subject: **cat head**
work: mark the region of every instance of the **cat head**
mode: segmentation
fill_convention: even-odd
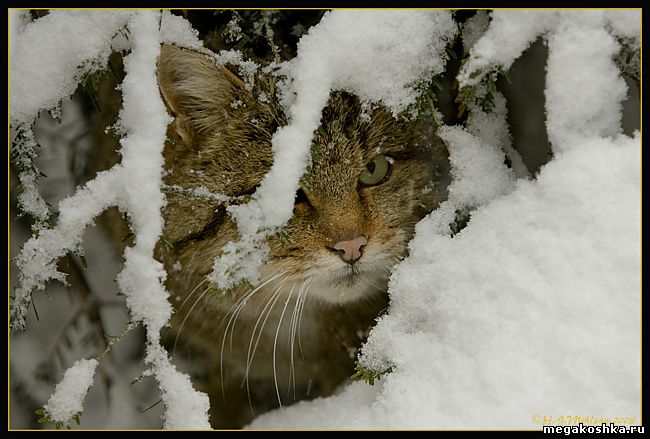
[[[449,178],[448,156],[444,145],[435,135],[433,122],[425,117],[412,121],[395,117],[384,107],[364,108],[356,97],[348,93],[337,91],[332,93],[312,142],[311,164],[302,178],[295,200],[293,216],[282,232],[269,240],[270,254],[262,274],[267,277],[286,271],[287,285],[310,284],[310,294],[327,303],[347,303],[385,290],[390,267],[405,254],[416,223],[444,199]],[[274,78],[257,73],[246,83],[229,70],[216,68],[213,60],[199,53],[164,45],[158,63],[158,79],[162,95],[174,120],[168,132],[169,141],[165,149],[166,169],[165,183],[189,189],[203,187],[212,192],[235,196],[253,193],[273,162],[271,138],[276,129],[287,122],[278,100]],[[223,245],[238,238],[236,227],[222,207],[208,200],[202,200],[170,192],[165,210],[165,234],[178,248],[178,257],[193,261],[188,269],[197,275],[206,275]]]

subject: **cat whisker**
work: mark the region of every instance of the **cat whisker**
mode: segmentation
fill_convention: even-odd
[[[208,281],[207,277],[204,277],[204,279],[196,285],[192,291],[188,295],[184,300],[178,309],[182,309],[185,304],[192,296],[197,290],[197,289],[207,281]]]
[[[288,272],[288,270],[285,270],[280,273],[267,280],[262,284],[257,287],[246,296],[245,296],[241,302],[241,306],[238,306],[234,313],[234,319],[230,332],[230,349],[232,350],[233,337],[235,325],[240,314],[244,308],[247,304],[252,295],[261,289],[265,285],[280,277]]]
[[[184,326],[184,325],[189,317],[196,306],[210,289],[209,285],[199,296],[195,301],[194,303],[188,312],[185,316],[182,322],[176,335],[172,351],[172,354],[175,353],[176,348],[179,338],[180,335]]]
[[[312,284],[313,278],[314,277],[310,278],[305,291],[303,295],[303,298],[301,302],[299,307],[298,328],[298,343],[301,356],[304,360],[304,357],[301,339],[301,322],[303,314],[304,309],[304,305],[307,298],[308,292]]]
[[[281,400],[280,395],[277,379],[276,355],[277,349],[277,341],[280,329],[282,324],[283,318],[287,308],[289,302],[292,297],[295,287],[295,283],[289,292],[279,319],[275,333],[274,341],[273,346],[273,371],[274,381],[278,402],[281,410],[283,408]]]
[[[225,392],[223,371],[224,373],[223,363],[225,343],[229,329],[231,333],[230,344],[230,348],[232,351],[232,336],[237,319],[241,311],[246,305],[251,297],[263,287],[269,283],[287,273],[287,269],[269,278],[247,293],[234,305],[226,316],[232,311],[223,335],[220,353],[220,374],[222,391],[222,395],[225,403]],[[231,310],[235,307],[234,311]]]
[[[305,284],[304,280],[298,291],[298,294],[294,304],[290,321],[289,341],[290,357],[289,378],[287,390],[287,396],[290,396],[292,378],[294,380],[294,353],[293,349],[294,329],[296,317],[296,313],[301,296]]]
[[[253,411],[250,395],[249,374],[251,365],[255,355],[263,330],[275,304],[280,296],[283,287],[287,280],[288,279],[283,279],[270,297],[258,318],[252,332],[249,344],[247,357],[246,372],[242,385],[246,384],[247,391],[250,407],[251,405],[251,411]],[[262,325],[257,335],[257,337],[253,347],[253,341],[258,326],[263,317]],[[251,352],[251,347],[252,349],[252,355]]]
[[[266,302],[256,321],[255,325],[252,332],[247,355],[247,369],[250,367],[258,344],[266,322],[272,310],[275,303],[281,294],[282,288],[286,282],[285,278],[275,289]],[[257,329],[260,323],[262,323],[258,333]],[[258,337],[255,337],[256,333]],[[253,342],[254,338],[256,342]]]
[[[305,279],[301,285],[295,302],[290,324],[290,335],[289,339],[290,353],[290,360],[289,383],[287,390],[287,396],[289,396],[291,389],[291,384],[293,384],[294,401],[296,398],[296,386],[295,382],[296,378],[295,370],[294,355],[295,340],[297,324],[297,320],[299,305],[303,296],[308,279]]]

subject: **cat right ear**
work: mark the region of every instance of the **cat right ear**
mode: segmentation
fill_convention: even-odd
[[[164,101],[170,113],[175,117],[174,128],[183,141],[190,145],[192,139],[197,133],[210,127],[213,115],[221,108],[232,102],[236,89],[243,87],[243,82],[232,73],[224,68],[220,72],[213,61],[209,56],[194,50],[184,49],[171,45],[162,45],[160,51],[157,67],[157,77],[160,91]]]

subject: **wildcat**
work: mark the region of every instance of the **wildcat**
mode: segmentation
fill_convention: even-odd
[[[313,138],[312,162],[296,195],[293,217],[281,233],[269,239],[270,253],[257,285],[241,285],[227,292],[219,291],[205,279],[225,243],[239,240],[237,228],[221,203],[192,195],[188,190],[202,188],[214,193],[232,196],[252,195],[273,162],[270,137],[287,122],[279,103],[274,79],[257,72],[249,88],[231,69],[217,69],[213,59],[197,52],[164,44],[158,62],[158,81],[161,94],[172,118],[164,150],[165,166],[164,179],[167,201],[164,211],[164,242],[158,245],[155,256],[164,263],[168,274],[166,285],[175,308],[169,339],[170,347],[190,364],[195,386],[210,395],[212,426],[222,429],[243,426],[259,413],[296,401],[330,394],[353,373],[356,352],[380,313],[388,306],[387,283],[391,267],[405,255],[415,224],[445,199],[449,176],[448,154],[443,143],[436,138],[433,121],[425,116],[413,121],[394,117],[382,106],[364,112],[358,98],[346,92],[333,91]],[[103,133],[111,117],[107,112],[94,116],[98,143],[90,168],[95,172],[116,162],[116,143]],[[127,226],[115,209],[102,219],[119,251],[123,250]],[[110,106],[120,108],[114,92],[105,93]]]

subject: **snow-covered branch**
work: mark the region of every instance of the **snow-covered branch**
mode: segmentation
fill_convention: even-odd
[[[70,21],[79,20],[79,28],[71,28],[94,36],[83,40],[89,42],[87,50],[74,50],[80,38],[69,30],[60,34],[70,35],[71,40],[46,40],[50,53],[69,55],[60,62],[65,65],[52,87],[42,90],[42,95],[24,91],[25,82],[14,72],[12,122],[19,124],[30,124],[39,109],[53,105],[73,91],[79,78],[76,68],[92,57],[105,63],[111,49],[111,42],[116,30],[126,26],[129,33],[130,52],[124,60],[126,74],[122,86],[124,104],[120,116],[120,126],[125,135],[121,142],[122,162],[88,182],[86,186],[59,204],[60,215],[56,227],[43,230],[27,242],[16,261],[20,269],[20,285],[16,290],[12,306],[12,322],[15,328],[23,326],[32,291],[43,288],[49,279],[64,280],[64,275],[56,270],[56,260],[71,250],[79,251],[83,230],[106,208],[115,205],[127,214],[136,237],[135,246],[126,249],[124,270],[118,275],[118,284],[126,299],[133,321],[141,321],[147,330],[147,354],[145,361],[159,383],[166,408],[165,428],[209,428],[208,417],[209,402],[206,395],[194,391],[188,377],[175,369],[166,352],[159,344],[161,329],[168,323],[172,310],[163,282],[166,274],[161,264],[154,259],[153,252],[162,231],[161,209],[165,200],[161,190],[163,161],[162,152],[169,118],[157,87],[156,66],[160,44],[170,38],[170,31],[161,34],[163,19],[160,12],[144,11],[108,14],[110,18],[90,13],[54,14],[42,23],[33,24],[26,28],[12,49],[16,51],[18,68],[30,68],[35,71],[40,64],[29,58],[30,48],[50,32],[52,26],[70,26]],[[175,25],[179,41],[198,45],[194,32],[168,17],[163,22]],[[77,399],[66,404],[77,409],[92,380],[92,374],[84,381],[84,392],[73,392]],[[64,383],[79,378],[78,368],[64,375]],[[48,410],[59,421],[70,411]],[[93,33],[95,21],[102,32]],[[65,50],[59,52],[57,44],[66,44]],[[27,96],[38,96],[32,103]],[[67,406],[58,402],[54,407]]]
[[[98,364],[98,360],[93,359],[89,360],[78,360],[65,372],[63,378],[57,385],[54,392],[44,407],[50,421],[57,425],[66,424],[74,417],[83,411],[83,401],[89,389],[92,385],[96,368]]]
[[[548,120],[548,135],[555,152],[563,151],[566,146],[582,138],[609,136],[621,133],[621,102],[625,97],[627,88],[614,61],[615,55],[622,49],[614,37],[618,36],[640,40],[640,22],[636,11],[597,10],[589,11],[493,11],[490,27],[471,49],[470,56],[457,77],[461,88],[476,86],[496,70],[507,70],[526,48],[541,36],[548,42],[549,51],[547,87],[545,92]]]

